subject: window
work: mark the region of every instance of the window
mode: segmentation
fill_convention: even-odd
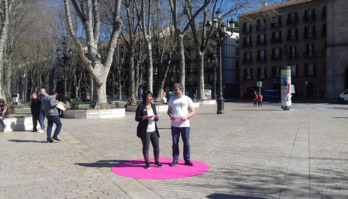
[[[277,17],[273,17],[273,22],[272,26],[275,27],[280,27],[281,21],[281,16],[275,16]]]
[[[281,53],[280,51],[282,50],[279,48],[274,48],[273,51],[273,59],[278,60],[276,59],[280,59]]]
[[[235,60],[236,70],[239,70],[239,60]]]
[[[313,38],[314,36],[314,26],[309,26],[307,27],[306,28],[306,32],[307,34],[306,33],[307,38]]]
[[[322,36],[326,36],[326,32],[327,28],[326,24],[323,24],[322,29]]]
[[[249,23],[245,23],[245,31],[246,33],[250,33],[251,31],[251,25]]]
[[[235,77],[236,81],[239,81],[239,73],[237,73],[235,74],[236,78]]]
[[[290,46],[289,49],[290,54],[290,58],[297,58],[296,46]]]
[[[310,76],[314,76],[315,72],[315,68],[314,63],[308,63],[306,69],[307,75]]]
[[[273,66],[272,69],[272,74],[275,75],[279,75],[280,73],[280,66]]]
[[[266,77],[265,72],[266,74],[266,68],[260,68],[258,69],[259,71],[259,78],[261,79],[265,79]]]
[[[251,45],[251,37],[250,36],[248,37],[244,37],[244,47],[250,47]]]
[[[291,65],[291,76],[295,76],[293,77],[297,76],[297,65]]]
[[[258,35],[259,39],[258,37],[258,43],[261,44],[265,44],[265,34]]]
[[[267,60],[265,58],[265,54],[266,54],[265,50],[259,50],[258,53],[258,57],[260,61],[262,61]]]
[[[272,35],[272,42],[275,43],[282,41],[281,40],[281,32],[279,31],[275,32],[273,32]]]
[[[315,13],[314,9],[308,9],[310,10],[306,10],[305,13],[305,21],[309,21],[314,20],[314,11]]]
[[[266,20],[264,19],[262,20],[257,20],[258,31],[259,30],[264,30],[265,28]]]
[[[238,54],[239,56],[239,48],[236,48],[236,52],[235,50],[237,56]]]
[[[244,62],[251,62],[251,52],[245,52],[244,55],[244,60],[245,58]]]
[[[297,14],[295,11],[294,13],[290,13],[289,16],[289,23],[292,24],[296,24],[297,22]]]
[[[321,15],[322,17],[322,19],[326,19],[326,12],[327,14],[326,10],[327,12],[327,7],[325,6],[324,5],[323,10]]]
[[[297,41],[298,40],[297,33],[297,29],[289,29],[288,32],[288,41]]]
[[[248,80],[252,79],[251,78],[251,69],[246,69],[245,72],[245,78]]]
[[[307,43],[307,54],[309,57],[313,56],[313,43],[309,43],[308,45]]]

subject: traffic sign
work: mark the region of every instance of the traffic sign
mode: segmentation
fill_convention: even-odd
[[[257,82],[257,87],[262,87],[262,82],[260,81]]]

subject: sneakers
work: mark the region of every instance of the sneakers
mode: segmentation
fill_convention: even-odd
[[[146,163],[145,168],[146,169],[150,169],[150,163]]]
[[[170,167],[173,167],[177,165],[179,163],[177,161],[173,161],[170,165]]]
[[[40,133],[44,133],[44,131],[43,130],[39,130],[36,132]]]
[[[188,161],[185,161],[185,165],[190,166],[194,166],[194,165],[190,160],[186,160]]]
[[[155,166],[157,167],[161,167],[162,169],[163,165],[161,163],[157,162],[155,162]]]

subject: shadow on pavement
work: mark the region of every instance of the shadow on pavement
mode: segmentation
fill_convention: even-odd
[[[208,195],[207,198],[212,199],[265,199],[267,198],[260,197],[244,196],[228,194],[214,193],[215,194]]]
[[[13,140],[9,140],[7,141],[18,143],[47,143],[47,141],[43,141],[29,140],[23,140],[15,139]]]
[[[130,161],[128,160],[101,160],[99,161],[98,161],[94,163],[74,163],[77,165],[86,167],[101,168],[110,168],[116,165],[117,164],[127,161]],[[139,161],[139,164],[144,164],[144,162]]]

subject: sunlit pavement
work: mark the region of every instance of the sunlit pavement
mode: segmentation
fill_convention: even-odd
[[[191,119],[191,132],[190,139],[192,159],[207,163],[212,168],[206,174],[182,179],[170,180],[143,180],[124,177],[112,173],[111,167],[121,161],[142,158],[141,142],[136,136],[136,124],[133,113],[127,113],[126,118],[120,119],[92,120],[72,120],[62,119],[63,125],[60,143],[47,144],[45,135],[31,132],[17,132],[0,134],[0,198],[159,198],[305,198],[348,198],[348,135],[348,105],[328,104],[294,104],[290,111],[282,111],[279,104],[266,102],[262,107],[253,107],[252,102],[248,103],[225,103],[226,115],[216,115],[216,105],[198,107],[196,116]],[[161,157],[171,157],[170,121],[164,112],[159,115]],[[182,141],[180,147],[182,154]]]

